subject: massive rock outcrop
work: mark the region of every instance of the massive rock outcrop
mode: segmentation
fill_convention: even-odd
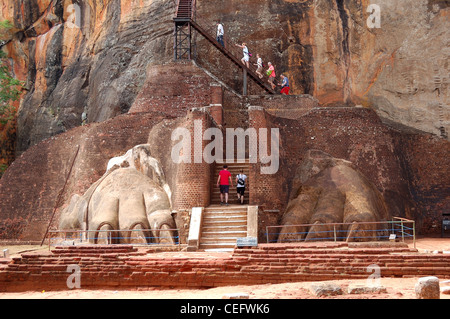
[[[238,3],[228,2],[218,6],[216,2],[197,0],[199,16],[212,21],[220,20],[224,23],[226,36],[233,42],[246,41],[254,54],[260,53],[266,63],[271,60],[277,67],[278,73],[286,73],[290,79],[293,93],[309,93],[325,105],[345,104],[350,105],[361,104],[373,108],[384,118],[445,137],[449,129],[448,94],[448,58],[446,33],[449,28],[449,2],[444,0],[380,0],[375,3],[380,9],[381,28],[372,28],[367,23],[370,0],[283,0],[279,1],[243,0]],[[18,154],[46,138],[80,125],[84,114],[89,122],[103,121],[128,111],[145,80],[147,66],[154,64],[159,65],[172,59],[172,17],[175,11],[176,2],[172,0],[91,0],[85,1],[63,0],[6,0],[0,11],[0,20],[7,19],[14,23],[9,42],[4,47],[11,58],[15,75],[26,82],[28,93],[24,96],[19,113],[17,143]],[[199,36],[196,36],[199,59],[222,77],[231,77],[232,84],[239,80],[235,72],[228,72],[233,66]]]
[[[84,112],[89,122],[101,122],[128,111],[145,80],[147,65],[154,63],[160,64],[171,59],[172,16],[174,11],[174,2],[170,0],[147,1],[117,0],[112,1],[92,0],[86,1],[26,0],[18,1],[8,0],[0,12],[0,19],[7,19],[14,23],[13,34],[10,41],[5,47],[14,62],[14,72],[21,80],[25,80],[28,93],[24,96],[18,117],[17,153],[21,153],[30,146],[49,137],[81,125]]]
[[[247,42],[251,53],[260,53],[266,62],[270,61],[276,66],[279,73],[283,72],[289,77],[294,94],[307,93],[317,98],[322,105],[362,105],[373,108],[383,118],[441,136],[447,136],[450,128],[450,112],[448,106],[448,95],[449,71],[447,50],[450,8],[447,0],[382,0],[378,1],[360,0],[294,0],[272,1],[245,0],[236,5],[219,7],[213,2],[199,1],[199,11],[210,21],[221,19],[225,27],[225,34],[237,42]],[[372,24],[372,17],[380,19],[380,29]],[[218,57],[211,48],[203,55]],[[378,11],[372,11],[371,4],[376,4]],[[200,55],[206,47],[199,44]]]
[[[353,162],[380,190],[391,208],[409,217],[422,216],[428,232],[435,232],[441,213],[448,208],[448,190],[443,173],[448,166],[449,143],[444,138],[449,128],[447,38],[449,5],[447,0],[378,0],[382,28],[370,28],[367,24],[369,0],[255,0],[229,1],[219,6],[213,1],[197,0],[199,16],[224,22],[226,36],[236,42],[247,42],[251,51],[276,65],[278,73],[286,73],[290,79],[293,93],[310,93],[324,106],[362,105],[368,108],[323,108],[301,112],[288,120],[274,117],[274,124],[281,129],[284,148],[282,153],[283,179],[274,179],[274,185],[286,191],[274,201],[277,209],[285,205],[284,196],[290,192],[289,179],[301,150],[316,148]],[[198,89],[208,90],[210,80],[190,74],[194,67],[183,68],[176,64],[164,64],[173,58],[173,18],[176,2],[172,0],[5,0],[0,9],[0,19],[8,19],[14,24],[8,43],[2,47],[9,53],[15,75],[26,82],[26,91],[18,113],[17,154],[31,150],[26,156],[17,158],[0,183],[0,211],[3,219],[22,218],[30,222],[21,238],[41,238],[50,219],[77,145],[80,149],[64,198],[66,205],[69,193],[82,194],[104,174],[105,161],[139,144],[162,143],[161,149],[170,149],[170,134],[175,125],[190,127],[189,121],[176,123],[170,119],[184,116],[193,107],[202,107],[211,103],[209,95]],[[238,71],[229,72],[234,66],[198,36],[197,41],[198,62],[231,87],[240,85]],[[169,184],[190,189],[194,175],[191,165],[179,168],[163,161],[167,168]],[[375,110],[384,121],[405,124],[393,130],[383,125],[368,107]],[[175,194],[173,201],[187,206],[193,204]],[[249,124],[247,109],[241,109],[243,124]],[[269,190],[262,189],[254,200],[258,203]],[[177,169],[190,178],[176,178]],[[407,126],[431,133],[423,134],[416,130],[404,130]],[[200,185],[196,190],[202,196],[208,196]],[[22,173],[29,167],[40,172]],[[199,172],[208,177],[207,169]],[[80,127],[84,119],[89,125]],[[171,85],[167,91],[162,83]],[[265,113],[261,118],[272,118]]]

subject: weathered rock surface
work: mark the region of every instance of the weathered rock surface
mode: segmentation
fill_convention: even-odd
[[[416,298],[419,299],[440,299],[440,291],[439,280],[438,278],[433,276],[428,276],[430,277],[425,277],[419,278],[417,284],[416,282],[415,288]]]
[[[173,243],[175,223],[171,215],[171,191],[166,181],[164,172],[159,161],[151,156],[151,145],[139,145],[130,150],[123,156],[115,158],[109,161],[106,173],[85,192],[84,196],[74,195],[68,207],[62,212],[59,224],[59,230],[89,230],[88,238],[91,242],[98,243],[108,231],[114,231],[113,239],[114,243],[128,243],[141,241],[146,243],[159,242]]]
[[[450,113],[447,100],[449,95],[448,38],[447,31],[450,26],[450,13],[449,2],[444,0],[405,0],[393,1],[387,0],[375,1],[380,10],[380,28],[371,28],[367,21],[373,12],[367,12],[373,1],[365,0],[314,0],[296,1],[290,0],[272,1],[243,0],[238,5],[218,6],[213,2],[199,1],[199,11],[212,22],[219,19],[223,22],[226,35],[237,42],[247,42],[251,52],[260,53],[265,62],[271,61],[277,68],[279,74],[284,73],[289,77],[293,94],[307,93],[315,97],[324,105],[362,105],[374,108],[381,117],[441,136],[447,136],[450,128]],[[215,51],[199,46],[200,56],[205,49],[204,56],[213,56],[215,60],[219,59]],[[230,68],[223,65],[221,70]]]
[[[18,1],[8,0],[0,11],[0,19],[7,19],[13,22],[15,27],[11,42],[6,45],[6,49],[15,62],[14,69],[17,76],[22,80],[26,80],[27,93],[23,99],[19,114],[18,123],[19,129],[16,152],[21,153],[29,147],[46,138],[80,125],[82,121],[82,113],[87,114],[88,122],[101,122],[128,111],[145,79],[147,66],[153,63],[162,63],[171,59],[172,33],[172,25],[171,18],[174,12],[174,2],[170,0],[150,1],[116,0],[112,1],[92,0],[81,2],[46,0]]]
[[[319,297],[334,296],[343,294],[343,291],[340,285],[333,283],[312,283],[310,286],[310,291],[314,296]]]
[[[278,74],[284,73],[290,78],[293,94],[308,93],[319,99],[322,104],[361,104],[375,109],[382,117],[438,135],[447,136],[450,123],[448,105],[448,51],[446,47],[450,7],[446,0],[381,0],[376,3],[380,7],[381,28],[371,28],[367,25],[369,0],[345,0],[265,1],[247,0],[219,5],[215,2],[199,0],[198,13],[211,21],[221,20],[224,24],[226,35],[234,42],[246,41],[253,53],[261,53],[265,62],[271,61],[277,66]],[[89,122],[103,121],[129,110],[145,79],[147,66],[154,64],[159,65],[172,59],[172,17],[175,11],[175,2],[171,0],[91,0],[82,2],[47,0],[6,0],[0,11],[0,20],[9,19],[14,25],[9,42],[5,47],[13,62],[13,69],[18,78],[25,81],[28,92],[23,99],[19,113],[17,144],[18,154],[46,138],[80,125],[85,112]],[[223,78],[233,66],[198,36],[198,57],[204,59]],[[235,82],[240,80],[234,75],[230,79]]]
[[[388,220],[389,216],[383,197],[376,187],[349,162],[341,159],[337,159],[321,151],[311,150],[306,154],[293,179],[293,195],[281,220],[282,229],[277,241],[282,242],[296,240],[310,240],[327,238],[332,241],[335,235],[338,240],[372,240],[377,238],[376,224],[358,225],[351,223],[366,222],[376,222]],[[328,226],[320,225],[328,223],[347,223],[344,225]],[[301,224],[314,224],[311,226],[288,226]]]
[[[387,289],[385,287],[381,286],[371,286],[355,285],[351,285],[353,284],[349,285],[347,290],[348,294],[378,294],[387,293]]]

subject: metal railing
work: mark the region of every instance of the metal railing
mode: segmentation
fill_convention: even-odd
[[[160,245],[180,245],[179,229],[134,229],[132,230],[52,230],[48,232],[48,241],[49,249],[54,246],[75,245],[92,244],[115,245]]]
[[[311,227],[315,226],[316,230],[312,231],[315,238],[308,238],[308,241],[369,241],[398,240],[404,241],[407,239],[412,239],[415,248],[415,221],[394,216],[392,221],[372,222],[336,223],[310,224],[286,225],[280,226],[266,226],[266,239],[267,243],[284,242],[305,242],[307,235],[311,233]],[[317,230],[317,228],[322,229],[324,230]],[[280,239],[280,234],[283,237]]]
[[[226,32],[223,36],[223,41],[224,45],[223,50],[236,59],[240,64],[244,66],[241,61],[244,55],[243,53],[243,49],[235,45],[237,44],[241,45],[242,41],[238,43],[238,39],[232,40]],[[217,23],[213,22],[204,16],[200,15],[197,10],[193,16],[193,20],[205,31],[209,34],[212,38],[217,39]],[[256,75],[257,68],[256,64],[257,60],[256,54],[258,53],[258,49],[248,47],[249,51],[252,56],[250,56],[249,67],[248,69]],[[267,82],[268,78],[265,74],[265,72],[268,68],[268,61],[264,61],[265,64],[262,73],[264,77],[260,80]]]
[[[248,68],[241,60],[244,56],[243,49],[235,45],[243,43],[236,40],[231,41],[231,39],[226,32],[223,36],[223,45],[220,44],[217,38],[217,23],[212,21],[198,13],[196,6],[196,0],[192,0],[191,7],[187,9],[185,5],[189,3],[184,3],[181,14],[179,14],[181,0],[178,0],[175,18],[183,19],[188,17],[195,28],[199,28],[200,33],[208,39],[206,40],[213,42],[227,56],[235,63],[241,67],[254,81],[264,89],[273,94],[274,90],[270,88],[271,86],[265,73],[265,69],[268,69],[267,60],[260,75],[256,73],[257,70],[256,61],[257,63],[256,50],[249,50],[250,59]],[[193,57],[198,62],[198,58],[196,50],[196,40],[189,44],[191,45],[189,59]],[[174,50],[177,50],[178,43],[176,39],[174,45]]]

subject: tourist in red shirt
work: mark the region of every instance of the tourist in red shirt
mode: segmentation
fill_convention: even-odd
[[[230,185],[233,186],[232,181],[231,174],[228,170],[226,165],[223,166],[224,169],[219,172],[219,176],[217,182],[217,186],[220,187],[220,191],[221,205],[225,204],[223,200],[224,194],[225,196],[225,203],[227,206],[228,204],[228,197],[229,189]]]

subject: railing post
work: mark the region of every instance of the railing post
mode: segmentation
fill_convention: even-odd
[[[334,235],[334,242],[338,241],[337,240],[336,235],[336,226],[334,223],[333,227]]]
[[[243,96],[247,96],[248,92],[248,87],[247,74],[247,70],[244,66],[243,68]]]
[[[402,238],[402,242],[404,242],[404,232],[403,219],[401,220],[401,224]]]

